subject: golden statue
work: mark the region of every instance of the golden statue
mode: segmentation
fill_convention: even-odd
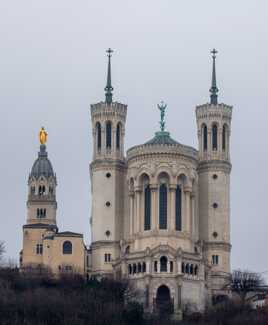
[[[45,127],[42,127],[39,133],[39,136],[40,144],[43,145],[47,142],[47,137],[48,135],[44,128]]]

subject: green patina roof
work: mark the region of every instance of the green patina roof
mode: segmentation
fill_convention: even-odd
[[[169,132],[163,131],[158,131],[160,132],[156,132],[154,138],[145,143],[145,145],[152,145],[156,144],[165,145],[170,145],[179,144],[179,143],[171,138]]]

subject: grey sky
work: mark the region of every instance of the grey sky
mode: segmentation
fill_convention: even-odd
[[[103,99],[107,64],[105,53],[107,46],[115,50],[112,61],[112,76],[115,100],[128,104],[128,113],[126,133],[126,148],[149,140],[158,128],[159,113],[155,105],[163,99],[168,104],[167,127],[174,138],[185,144],[197,146],[195,115],[195,106],[208,101],[211,72],[210,50],[215,47],[220,51],[217,60],[217,73],[220,101],[234,106],[231,141],[232,145],[231,155],[233,166],[231,180],[232,268],[240,267],[260,271],[268,270],[267,248],[268,240],[267,190],[268,186],[267,122],[268,84],[268,2],[264,0],[187,1],[175,0],[116,0],[112,1],[96,0],[48,0],[44,1],[28,0],[1,0],[0,5],[0,105],[1,115],[0,138],[1,166],[0,201],[0,238],[6,242],[7,254],[16,259],[22,246],[22,226],[26,220],[27,177],[39,149],[37,136],[40,126],[44,125],[49,133],[48,152],[58,179],[58,224],[61,230],[71,230],[84,233],[86,243],[90,242],[89,226],[90,204],[89,164],[91,157],[91,128],[89,105]]]

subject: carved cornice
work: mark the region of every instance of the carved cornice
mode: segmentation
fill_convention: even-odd
[[[221,160],[215,160],[211,161],[200,161],[198,165],[197,170],[199,174],[203,172],[212,171],[223,171],[227,173],[230,173],[232,168],[232,166],[230,162]]]
[[[91,171],[104,170],[109,170],[113,169],[121,171],[125,171],[127,168],[126,164],[124,160],[105,159],[95,159],[90,165],[90,169]]]
[[[174,160],[179,158],[185,160],[192,160],[194,164],[197,162],[198,156],[198,151],[191,147],[185,146],[180,144],[166,145],[154,145],[144,144],[140,145],[130,148],[127,152],[127,163],[143,159],[152,159],[156,156],[164,156],[172,158]]]
[[[230,243],[224,242],[204,242],[204,250],[208,250],[213,249],[217,250],[218,249],[223,250],[227,252],[230,252],[232,247]]]

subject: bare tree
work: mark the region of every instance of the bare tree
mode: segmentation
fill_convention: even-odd
[[[5,246],[3,241],[0,241],[0,263],[3,257],[4,251],[5,253]]]
[[[246,301],[251,299],[254,295],[254,294],[262,292],[267,292],[267,286],[265,286],[265,282],[263,278],[260,273],[250,272],[251,271],[234,270],[232,274],[231,283],[231,290],[239,296],[241,300],[242,305],[245,305]]]

